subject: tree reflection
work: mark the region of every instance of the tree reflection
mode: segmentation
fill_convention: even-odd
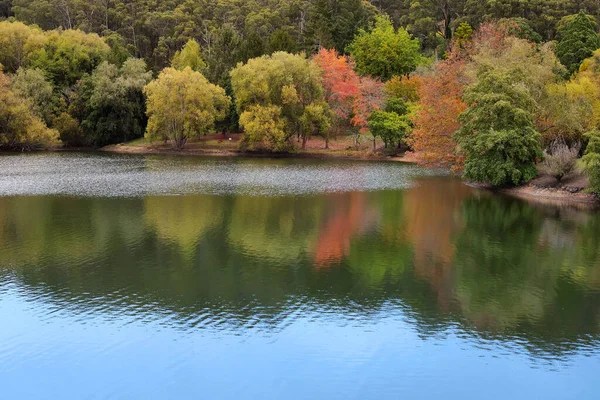
[[[340,317],[381,318],[380,311],[394,303],[409,311],[416,327],[427,336],[457,323],[471,333],[509,339],[515,335],[527,340],[532,348],[559,353],[600,335],[600,214],[568,208],[540,206],[475,191],[454,180],[428,178],[407,190],[287,197],[223,196],[170,196],[133,199],[41,197],[0,198],[0,274],[11,277],[30,292],[43,292],[47,298],[74,312],[87,311],[152,315],[168,313],[177,324],[226,323],[240,327],[259,322],[272,329],[281,328],[287,316],[306,310],[333,313]]]

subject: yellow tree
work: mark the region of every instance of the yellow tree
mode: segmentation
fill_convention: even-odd
[[[230,99],[225,93],[224,89],[211,83],[200,73],[188,67],[180,71],[173,68],[167,68],[162,71],[157,79],[148,84],[144,90],[147,97],[147,112],[149,119],[146,133],[146,137],[150,139],[169,139],[175,149],[181,150],[185,145],[188,139],[207,133],[213,128],[215,123],[225,118],[229,109]]]
[[[48,147],[59,143],[57,131],[48,128],[44,123],[33,111],[33,104],[27,99],[16,94],[11,88],[11,81],[9,77],[3,73],[0,68],[0,104],[3,104],[0,108],[0,148],[28,150]]]

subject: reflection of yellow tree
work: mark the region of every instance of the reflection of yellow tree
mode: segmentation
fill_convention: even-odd
[[[143,234],[143,227],[139,223],[140,213],[138,200],[108,199],[82,199],[44,196],[46,197],[22,197],[0,198],[0,262],[17,265],[35,263],[44,258],[74,264],[95,256],[102,256],[111,240],[117,237],[121,240],[129,242],[138,240]]]
[[[279,260],[293,262],[305,254],[307,250],[314,248],[317,240],[318,224],[321,208],[319,200],[314,198],[307,198],[269,197],[259,198],[248,196],[237,196],[232,208],[228,234],[231,244],[243,252],[256,257],[265,257],[271,260]]]
[[[60,215],[60,200],[44,197],[14,197],[10,198],[0,198],[0,209],[4,211],[0,218],[0,260],[4,263],[16,265],[35,262],[50,254],[63,258],[74,259],[82,255],[88,255],[93,250],[94,242],[89,236],[90,232],[80,225],[74,229],[80,221],[71,221],[67,213]],[[82,239],[71,243],[74,234]],[[76,208],[76,202],[66,201]],[[58,213],[60,218],[52,219]]]
[[[206,231],[222,223],[223,219],[223,198],[215,196],[157,196],[144,198],[144,214],[146,222],[153,227],[160,238],[167,241],[171,241],[179,245],[182,250],[191,252],[195,251],[195,246]]]

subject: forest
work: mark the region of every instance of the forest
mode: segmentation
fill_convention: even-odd
[[[188,141],[206,134],[243,132],[242,150],[266,152],[296,152],[315,136],[323,137],[325,148],[338,135],[352,136],[354,143],[373,139],[373,151],[393,154],[410,149],[423,165],[450,169],[468,180],[499,186],[524,184],[537,176],[540,164],[559,181],[578,167],[587,171],[593,193],[600,194],[600,0],[210,0],[0,0],[0,148],[7,150],[35,150],[52,147],[98,147],[142,138],[167,142],[180,151]],[[383,149],[376,147],[376,138],[385,144]]]

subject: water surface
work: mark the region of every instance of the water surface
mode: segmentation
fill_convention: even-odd
[[[473,190],[453,178],[412,166],[390,163],[220,159],[74,154],[0,155],[0,398],[64,399],[145,398],[396,399],[400,398],[597,399],[600,395],[600,218],[594,210],[532,204]]]

